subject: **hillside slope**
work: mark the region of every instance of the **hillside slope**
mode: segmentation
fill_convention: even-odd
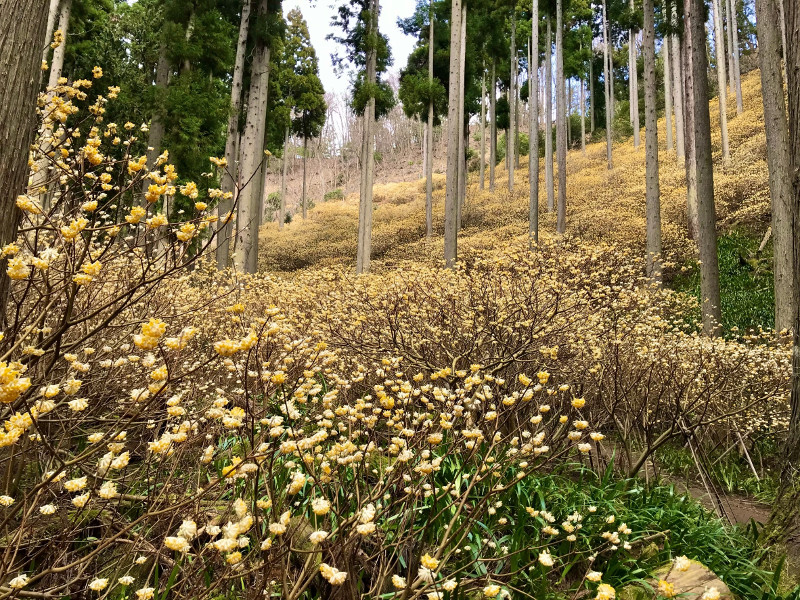
[[[578,150],[568,154],[568,234],[589,242],[605,242],[636,247],[643,246],[645,226],[645,174],[644,145],[635,151],[631,139],[614,145],[614,169],[606,169],[604,142],[587,145],[585,156]],[[743,77],[744,113],[738,116],[729,110],[730,165],[722,165],[717,99],[711,101],[717,216],[721,231],[734,225],[750,228],[754,234],[763,234],[769,224],[769,199],[759,73],[755,70]],[[325,202],[310,212],[308,221],[297,220],[280,231],[274,223],[262,227],[260,255],[262,268],[272,271],[288,271],[314,266],[355,264],[357,230],[357,197],[351,196],[343,201]],[[374,269],[380,270],[406,259],[437,262],[443,255],[443,226],[444,176],[435,175],[434,214],[435,236],[430,242],[424,239],[425,182],[376,185],[373,242]],[[477,175],[472,173],[459,248],[463,256],[475,250],[500,248],[527,235],[528,193],[527,158],[522,158],[523,168],[517,172],[515,190],[509,194],[504,166],[498,165],[496,192],[478,190]],[[667,256],[685,258],[692,253],[685,235],[686,222],[684,165],[678,163],[675,151],[665,151],[665,119],[659,119],[660,171],[664,251]],[[540,208],[542,237],[546,239],[555,231],[555,213],[547,211],[543,167],[541,163]]]

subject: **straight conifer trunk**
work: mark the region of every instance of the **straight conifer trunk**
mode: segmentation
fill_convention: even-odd
[[[557,218],[557,225],[556,229],[558,234],[564,234],[566,230],[567,177],[566,172],[567,145],[566,126],[566,105],[564,67],[563,22],[563,0],[557,0],[556,11],[556,90],[557,105],[556,107],[557,133],[558,191]]]
[[[288,153],[289,137],[289,127],[287,126],[285,130],[282,163],[281,188],[280,197],[279,220],[279,229],[283,229],[286,216],[286,204],[287,182]]]
[[[30,147],[36,132],[36,99],[40,82],[41,51],[48,18],[48,0],[0,0],[0,77],[3,83],[0,87],[0,148],[12,149],[0,162],[0,248],[16,239],[19,216],[15,198],[24,191],[28,172],[28,152],[24,150]],[[1,258],[0,263],[0,327],[5,326],[5,309],[7,304],[10,278],[6,276],[6,258]]]
[[[242,186],[237,208],[235,266],[238,271],[244,273],[255,273],[257,269],[258,243],[258,225],[260,221],[261,198],[262,194],[261,178],[264,143],[265,117],[267,110],[270,50],[265,40],[258,39],[254,49],[245,129],[240,149]],[[259,0],[258,11],[259,18],[265,18],[268,13],[269,0]]]
[[[50,51],[50,43],[52,42],[56,19],[59,13],[60,0],[50,0],[44,40],[43,44],[42,61],[47,61]]]
[[[359,212],[359,234],[357,252],[357,262],[356,271],[358,275],[369,271],[371,256],[371,238],[373,211],[374,141],[375,107],[375,98],[373,94],[366,106],[363,119],[364,127],[362,144],[361,177]],[[368,49],[367,58],[366,81],[368,85],[372,86],[376,83],[377,57],[377,48],[373,45]],[[370,21],[368,25],[368,39],[377,33],[378,27],[379,0],[370,0]]]
[[[714,199],[714,187],[707,73],[708,67],[705,43],[704,8],[703,0],[684,0],[686,26],[685,31],[685,53],[687,60],[687,95],[692,98],[692,121],[694,136],[694,143],[698,231],[698,241],[701,279],[701,306],[704,334],[713,337],[721,334],[721,321],[719,271],[717,250],[716,219]]]
[[[586,108],[585,99],[585,83],[582,76],[580,82],[580,107],[581,129],[581,151],[584,156],[586,152],[586,144],[585,146],[586,138],[585,123],[586,117],[585,112]]]
[[[426,125],[427,137],[426,166],[426,236],[429,240],[433,234],[432,203],[433,183],[432,179],[433,171],[433,154],[434,144],[433,135],[434,105],[432,97],[429,102],[428,111],[428,120]],[[431,87],[433,83],[434,47],[434,23],[433,0],[430,1],[429,22],[429,33],[428,80]]]
[[[529,122],[529,185],[530,189],[529,208],[529,238],[533,243],[538,244],[539,238],[539,216],[538,212],[539,182],[539,99],[538,95],[539,83],[538,61],[539,33],[539,0],[532,0],[532,36],[530,46],[529,74],[530,78],[529,87],[529,99],[531,112]]]
[[[668,152],[672,150],[674,146],[673,137],[673,104],[672,81],[670,58],[670,50],[669,35],[665,35],[662,45],[662,51],[664,70],[665,102],[665,116],[666,124],[665,128],[666,140],[666,148]],[[665,16],[667,13],[667,7],[666,2],[663,5]]]
[[[606,124],[607,160],[607,167],[609,170],[613,168],[612,143],[612,135],[613,109],[611,81],[611,70],[608,26],[606,1],[602,0],[603,39],[604,53],[604,80]]]
[[[465,94],[466,34],[467,7],[465,3],[461,7],[460,41],[459,50],[460,54],[459,61],[459,93],[460,97],[459,108],[459,121],[461,133],[459,140],[458,156],[459,160],[458,193],[457,231],[462,228],[462,218],[466,195],[466,150],[469,138],[469,124],[465,120],[465,113],[464,98]]]
[[[733,87],[736,98],[737,115],[741,115],[743,111],[743,103],[741,83],[741,73],[739,53],[738,24],[737,5],[735,0],[727,0],[729,21],[728,28],[730,39],[732,65],[731,69],[733,74]]]
[[[553,212],[555,208],[555,197],[553,163],[552,99],[552,33],[551,16],[547,14],[546,22],[547,22],[545,58],[545,92],[544,96],[545,112],[545,168],[547,195],[547,208],[548,212]]]
[[[480,190],[485,190],[485,175],[486,131],[486,75],[483,71],[481,79],[481,143],[480,154],[479,177],[479,184]]]
[[[791,411],[785,447],[781,483],[770,519],[762,534],[762,541],[770,544],[783,542],[800,534],[800,514],[797,509],[800,502],[800,475],[797,468],[800,463],[800,242],[800,155],[800,7],[794,0],[786,4],[785,14],[787,35],[786,54],[788,60],[786,64],[788,97],[789,159],[790,172],[793,178],[791,207],[792,213],[793,261],[793,342],[792,352]]]
[[[783,76],[781,68],[780,38],[778,21],[779,15],[775,0],[756,0],[757,29],[759,46],[759,63],[762,86],[762,96],[766,137],[766,147],[772,214],[772,229],[774,257],[775,330],[791,329],[793,323],[792,304],[792,207],[789,145]]]
[[[646,229],[647,275],[656,282],[661,282],[661,268],[660,257],[662,248],[661,233],[661,216],[660,197],[657,117],[657,94],[655,48],[655,29],[653,0],[643,0],[643,40],[645,123],[646,131]]]
[[[307,220],[307,201],[306,197],[307,189],[307,153],[308,141],[305,136],[303,139],[303,171],[302,194],[301,200],[302,210],[302,219]]]
[[[249,24],[252,0],[245,0],[242,7],[235,62],[231,88],[231,111],[228,119],[225,152],[226,166],[223,170],[220,187],[224,194],[236,194],[237,165],[238,161],[237,148],[240,134],[239,127],[239,117],[241,110],[245,56],[249,29]],[[221,270],[230,266],[230,242],[233,230],[233,225],[230,221],[220,227],[217,241],[216,254],[217,268]],[[233,208],[233,197],[226,199],[222,197],[219,202],[217,209],[217,214],[221,221]],[[281,214],[279,227],[283,226],[283,214]],[[284,195],[282,192],[281,201],[284,207]],[[159,56],[159,68],[161,68],[161,56]]]
[[[458,149],[462,126],[458,119],[460,111],[461,94],[459,89],[460,69],[460,46],[461,0],[453,0],[451,12],[451,26],[449,82],[448,131],[446,194],[445,203],[444,244],[445,262],[448,267],[454,267],[457,257],[459,165]]]
[[[489,163],[490,179],[490,191],[495,191],[495,173],[497,158],[497,136],[496,113],[497,80],[496,77],[496,60],[493,60],[491,72],[490,116],[491,123],[490,128],[491,132],[490,137],[490,159]]]
[[[716,65],[718,88],[719,113],[723,162],[727,164],[730,159],[728,132],[727,107],[726,72],[725,49],[724,34],[722,25],[721,4],[724,0],[712,0],[713,8],[714,34]]]
[[[682,68],[682,64],[679,37],[675,34],[670,35],[672,77],[672,86],[674,98],[673,105],[675,116],[675,132],[676,136],[675,141],[677,158],[679,163],[685,160],[686,149],[685,134],[684,111],[684,97],[683,88],[684,84],[681,72]],[[672,19],[675,24],[677,21],[677,0],[673,4]]]
[[[516,18],[515,9],[512,9],[511,41],[510,46],[510,83],[508,91],[509,111],[509,116],[510,122],[506,138],[507,144],[508,186],[509,192],[514,192],[514,180],[516,161],[516,146],[515,142],[516,122],[516,78],[517,74],[516,69]]]
[[[594,106],[595,102],[594,85],[593,63],[594,57],[594,53],[592,49],[592,55],[589,62],[589,102],[590,124],[590,132],[594,134],[595,126],[595,110]]]
[[[639,113],[638,90],[638,75],[636,49],[636,39],[634,30],[632,28],[629,32],[629,88],[630,98],[631,124],[633,128],[634,138],[634,148],[640,147],[640,126]],[[629,6],[632,12],[634,9],[634,0],[630,0]]]

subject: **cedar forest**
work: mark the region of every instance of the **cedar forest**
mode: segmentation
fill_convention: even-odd
[[[0,599],[421,600],[533,599],[538,600],[800,600],[800,3],[796,0],[391,0],[397,23],[380,18],[389,0],[0,0]],[[312,43],[322,26],[334,74],[348,83],[347,92],[325,89],[327,58]],[[413,41],[413,49],[397,61],[397,35]]]

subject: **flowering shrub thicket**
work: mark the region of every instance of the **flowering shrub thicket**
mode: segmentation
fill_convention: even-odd
[[[220,192],[179,181],[165,151],[153,165],[136,154],[138,127],[103,123],[104,105],[117,94],[95,95],[96,81],[62,82],[41,99],[42,133],[32,157],[34,188],[17,200],[23,216],[18,239],[2,249],[12,286],[0,343],[0,533],[0,597],[173,598],[372,598],[386,594],[404,598],[443,598],[455,592],[493,597],[543,594],[569,570],[569,585],[605,599],[614,595],[596,568],[612,553],[628,551],[634,531],[590,506],[565,506],[539,496],[520,506],[532,477],[556,464],[584,461],[603,437],[585,417],[585,401],[574,396],[568,383],[535,369],[504,379],[482,363],[414,365],[391,348],[368,361],[333,351],[330,321],[308,305],[310,290],[267,277],[244,278],[194,268],[213,239],[215,217],[207,211]],[[172,224],[160,210],[178,193],[196,201],[194,215]]]

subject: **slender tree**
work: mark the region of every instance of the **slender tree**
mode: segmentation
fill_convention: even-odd
[[[714,13],[714,37],[715,57],[718,87],[719,114],[723,162],[727,164],[730,159],[728,132],[727,105],[726,76],[725,45],[722,23],[721,6],[722,0],[712,0]]]
[[[647,275],[655,281],[661,281],[661,273],[660,256],[662,247],[661,233],[659,169],[657,115],[657,93],[655,49],[655,29],[653,0],[643,0],[643,51],[644,65],[646,148],[646,223]]]
[[[692,98],[692,118],[695,170],[697,197],[698,241],[701,281],[701,307],[704,333],[709,336],[716,336],[721,334],[721,308],[714,194],[714,187],[707,73],[708,67],[705,40],[704,12],[705,8],[703,0],[684,0],[685,29],[684,38],[684,52],[687,75],[686,95]]]
[[[665,128],[666,140],[666,148],[668,152],[672,150],[674,146],[673,139],[673,105],[672,82],[670,59],[670,55],[669,32],[664,37],[662,45],[662,51],[664,75],[665,107],[665,116],[666,124]],[[663,14],[668,18],[668,8],[665,0],[663,7]]]
[[[552,26],[550,13],[546,17],[545,69],[544,103],[545,109],[545,174],[547,193],[547,211],[552,213],[555,209],[555,197],[553,163],[553,138],[552,115]]]
[[[558,174],[557,233],[564,234],[566,230],[567,177],[566,172],[567,146],[566,98],[564,70],[563,0],[557,0],[556,9],[556,96],[557,100],[556,113],[556,135]]]
[[[485,71],[482,71],[481,78],[481,115],[480,119],[481,142],[480,151],[479,174],[479,186],[480,190],[485,190],[485,184],[486,140],[486,75]]]
[[[237,270],[243,273],[255,273],[257,269],[258,243],[258,227],[260,220],[262,188],[260,184],[260,169],[264,159],[265,117],[267,109],[270,66],[270,46],[266,38],[259,36],[255,43],[251,73],[246,122],[240,150],[243,187],[237,207],[235,266]],[[259,0],[257,14],[259,18],[266,19],[269,14],[269,0]]]
[[[458,193],[457,230],[462,228],[462,218],[466,197],[466,150],[468,146],[469,132],[469,123],[465,116],[466,58],[467,14],[467,4],[462,1],[461,14],[459,52],[459,77],[458,88],[460,97],[458,111],[459,134],[458,145]]]
[[[510,64],[510,73],[508,93],[510,123],[506,138],[507,142],[508,186],[509,191],[513,193],[514,189],[514,180],[516,161],[516,146],[514,133],[516,129],[517,113],[517,93],[516,89],[517,77],[517,68],[516,29],[517,25],[516,14],[516,8],[512,5],[511,18]]]
[[[426,126],[427,135],[426,164],[426,236],[429,240],[433,234],[433,222],[432,211],[433,201],[432,197],[433,191],[433,158],[434,138],[433,131],[434,111],[435,111],[433,94],[432,93],[428,103],[428,118]],[[428,66],[428,81],[430,89],[433,90],[434,80],[434,19],[433,0],[430,0],[429,21]],[[483,187],[483,170],[481,171],[481,187]],[[482,157],[481,167],[483,168],[483,155]]]
[[[731,70],[733,74],[733,88],[736,98],[736,103],[737,115],[741,115],[743,111],[743,102],[741,82],[741,74],[739,50],[737,5],[736,0],[727,0],[728,12],[728,30],[730,49],[730,53],[732,61]]]
[[[606,0],[602,0],[602,20],[604,59],[604,80],[605,102],[606,124],[607,166],[609,170],[613,168],[612,145],[612,139],[613,105],[611,81],[612,74],[609,24],[608,20]]]
[[[444,249],[445,261],[448,267],[453,267],[457,259],[459,165],[460,158],[457,151],[462,125],[458,118],[460,111],[459,106],[463,96],[459,86],[461,34],[460,30],[461,16],[461,0],[452,0],[451,19],[450,65],[449,86],[448,125],[448,143],[447,174],[446,183]]]
[[[629,64],[629,97],[630,103],[631,125],[633,129],[634,147],[637,148],[640,146],[640,130],[639,107],[638,80],[637,54],[636,47],[636,32],[632,26],[629,30],[629,50],[628,54]],[[635,9],[634,4],[634,0],[630,0],[629,6],[632,13]]]
[[[684,137],[685,133],[684,112],[684,103],[682,65],[680,45],[679,39],[676,32],[677,24],[677,0],[673,0],[670,16],[670,29],[672,32],[669,36],[669,49],[671,53],[671,57],[673,100],[673,104],[675,115],[675,131],[676,135],[675,139],[677,159],[679,163],[685,160],[685,149],[686,145]]]
[[[791,177],[789,169],[789,146],[783,75],[781,68],[781,43],[778,23],[779,13],[775,0],[755,0],[759,49],[759,63],[762,86],[762,95],[766,136],[767,140],[766,147],[772,214],[772,231],[774,254],[775,325],[777,331],[791,328],[793,323],[792,306],[792,246]]]
[[[529,210],[529,238],[532,243],[538,244],[539,240],[539,108],[538,100],[539,78],[538,64],[539,50],[539,0],[532,0],[532,35],[529,47],[529,59],[528,63],[529,75],[529,99],[530,107],[529,130],[529,185],[530,189]]]
[[[495,174],[497,159],[497,86],[496,67],[497,61],[493,58],[491,73],[490,110],[490,119],[491,123],[490,128],[490,158],[489,162],[490,178],[490,191],[495,191]]]
[[[236,55],[231,86],[231,105],[230,114],[228,119],[225,152],[226,166],[223,170],[221,178],[220,187],[224,194],[231,194],[230,198],[223,197],[218,204],[217,213],[221,220],[233,210],[233,195],[236,189],[237,166],[238,158],[236,151],[240,134],[239,127],[243,87],[246,48],[249,31],[251,7],[252,0],[244,0],[241,7],[240,25],[237,43]],[[218,269],[224,269],[230,266],[230,243],[233,229],[232,218],[220,229],[217,240],[216,257]]]

